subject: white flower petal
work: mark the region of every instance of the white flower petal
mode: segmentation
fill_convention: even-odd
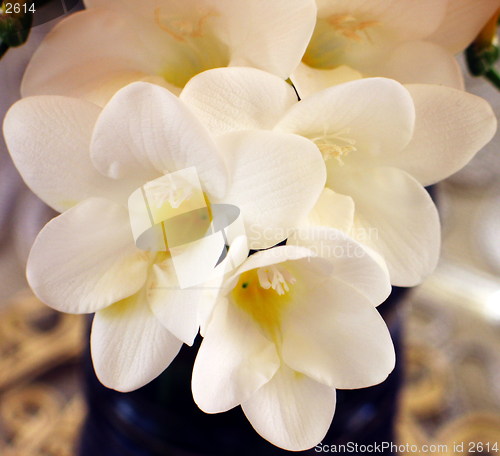
[[[194,400],[201,409],[208,413],[216,413],[228,410],[249,399],[251,395],[271,378],[279,367],[279,360],[274,344],[262,335],[256,323],[244,312],[222,299],[217,305],[208,326],[193,368],[192,387]]]
[[[27,275],[31,288],[42,301],[57,310],[70,313],[91,313],[136,293],[143,285],[146,279],[148,260],[146,253],[138,250],[134,245],[126,210],[120,206],[103,199],[92,198],[83,202],[54,219],[43,228],[34,243],[27,263]]]
[[[219,137],[218,143],[225,157],[232,182],[223,202],[232,204],[240,208],[244,221],[250,249],[268,248],[284,240],[290,231],[297,225],[301,218],[306,216],[314,206],[324,186],[326,171],[322,157],[315,145],[306,139],[294,135],[265,131],[250,131],[227,134]]]
[[[214,5],[222,16],[219,35],[228,45],[231,55],[231,66],[252,66],[270,72],[284,79],[288,77],[299,63],[306,48],[314,28],[316,17],[316,5],[314,0],[274,0],[270,2],[266,0],[253,0],[249,2],[245,0],[206,0],[202,3]]]
[[[91,337],[91,353],[95,371],[98,378],[107,387],[123,392],[127,392],[140,388],[155,378],[165,370],[175,357],[183,344],[166,329],[165,329],[151,312],[143,290],[137,294],[96,313],[92,326]]]
[[[439,27],[428,39],[445,47],[454,53],[460,52],[473,41],[487,21],[495,12],[500,6],[499,0],[452,0],[448,2],[448,7],[444,18]]]
[[[323,384],[342,389],[360,388],[374,385],[384,380],[393,369],[395,361],[394,349],[387,326],[377,311],[365,296],[340,280],[330,279],[319,286],[314,282],[300,290],[303,295],[297,298],[286,314],[282,326],[283,342],[282,353],[285,363],[293,369],[299,371]]]
[[[270,381],[261,388],[246,402],[242,405],[243,411],[257,432],[264,438],[279,447],[293,451],[298,451],[310,448],[319,443],[326,434],[332,421],[335,410],[336,400],[335,389],[321,384],[298,372],[294,371],[283,365]]]
[[[450,52],[441,46],[429,42],[419,41],[410,41],[400,45],[391,52],[377,67],[372,69],[372,73],[377,75],[395,79],[404,84],[410,83],[437,84],[464,90],[464,83],[462,74],[458,63]]]
[[[122,178],[139,175],[149,181],[161,175],[195,165],[201,182],[207,191],[216,196],[221,196],[225,192],[226,178],[224,166],[208,133],[179,99],[163,87],[143,82],[136,82],[119,91],[104,108],[96,123],[91,146],[91,157],[96,167],[104,174],[114,178]]]
[[[31,190],[44,201],[56,210],[62,212],[86,198],[94,196],[102,196],[124,204],[133,188],[130,183],[113,181],[100,174],[91,163],[89,150],[92,131],[100,110],[97,106],[85,101],[55,96],[41,96],[21,100],[12,106],[5,118],[3,129],[6,142],[16,167]]]
[[[337,193],[325,186],[316,204],[308,216],[306,221],[306,225],[311,226],[323,226],[337,229],[348,233],[352,228],[355,210],[354,202],[351,197]]]
[[[301,99],[303,99],[317,92],[339,84],[363,78],[362,74],[346,65],[342,65],[334,69],[319,69],[313,68],[301,62],[292,75],[291,79]]]
[[[109,77],[104,77],[85,88],[85,95],[82,97],[100,106],[104,107],[110,100],[115,93],[126,86],[134,82],[146,82],[161,86],[167,89],[172,93],[178,96],[181,91],[181,89],[167,82],[160,76],[146,74],[141,72],[129,71],[121,71],[110,75]]]
[[[406,171],[416,178],[425,186],[438,182],[459,170],[486,144],[491,140],[496,131],[497,125],[496,117],[487,101],[475,95],[445,87],[415,84],[406,86],[414,100],[416,112],[416,122],[414,135],[408,146],[400,153],[384,158],[384,164],[398,167]]]
[[[341,183],[338,190],[350,195],[355,202],[356,212],[352,236],[381,254],[386,262],[389,269],[392,284],[399,286],[414,286],[421,282],[423,278],[433,271],[437,263],[440,247],[440,226],[438,213],[432,200],[421,184],[405,172],[395,168],[380,167],[369,170]]]
[[[345,83],[317,93],[301,101],[291,108],[275,129],[313,138],[320,137],[325,134],[336,134],[345,136],[355,141],[355,148],[364,155],[378,155],[400,150],[410,142],[414,123],[414,111],[413,102],[409,93],[404,87],[395,81],[381,78],[371,78]]]
[[[297,97],[291,85],[274,75],[252,68],[221,68],[207,71],[196,76],[189,81],[180,96],[181,100],[187,104],[213,135],[218,135],[232,131],[258,129],[272,129],[287,109],[297,102]]]
[[[174,335],[188,345],[192,344],[198,332],[199,326],[199,308],[203,293],[202,287],[192,288],[185,288],[181,289],[178,283],[174,267],[171,260],[168,259],[160,264],[155,264],[152,269],[151,274],[151,281],[149,285],[147,295],[150,308],[153,313],[165,328],[166,328]]]
[[[128,83],[156,73],[157,67],[161,64],[155,56],[155,49],[160,45],[146,26],[137,17],[135,22],[130,21],[124,15],[103,9],[93,9],[74,14],[63,20],[49,33],[35,53],[28,66],[22,84],[22,96],[41,94],[55,94],[89,98],[100,103],[104,102],[117,90]],[[101,97],[95,98],[95,92],[101,92]]]
[[[238,236],[232,242],[226,256],[222,262],[217,265],[217,268],[221,268],[215,275],[215,277],[211,277],[206,283],[202,285],[202,294],[199,309],[200,333],[205,338],[206,329],[218,299],[224,287],[224,282],[231,272],[239,266],[248,258],[249,252],[246,236]]]
[[[375,257],[362,245],[352,239],[347,235],[335,229],[325,228],[309,228],[296,231],[287,241],[287,245],[298,245],[309,249],[313,254],[325,259],[332,263],[332,270],[331,275],[337,280],[344,282],[360,291],[375,306],[380,304],[389,296],[391,289],[388,271],[384,264],[380,262],[379,258]]]
[[[237,279],[239,275],[247,271],[264,267],[274,265],[288,261],[304,260],[306,265],[311,267],[309,269],[322,276],[327,276],[332,273],[333,268],[330,262],[315,258],[315,254],[311,249],[298,245],[291,244],[278,246],[270,249],[260,251],[248,257],[246,261],[237,269],[235,273],[227,283],[228,288],[234,286],[234,279]]]

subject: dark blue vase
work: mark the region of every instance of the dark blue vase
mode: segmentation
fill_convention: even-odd
[[[81,437],[79,456],[275,456],[289,454],[318,455],[315,449],[297,453],[281,450],[268,443],[255,432],[239,407],[221,414],[208,415],[198,409],[192,398],[190,381],[193,363],[201,340],[197,340],[193,347],[184,346],[178,356],[165,372],[149,384],[134,392],[123,394],[103,387],[96,378],[92,366],[89,353],[86,354],[85,381],[89,413]],[[362,445],[394,441],[393,428],[398,396],[402,380],[401,337],[402,321],[400,303],[406,289],[394,288],[390,297],[379,308],[390,329],[396,350],[397,361],[395,369],[384,383],[371,388],[337,391],[337,408],[331,428],[323,441],[325,445],[357,444]],[[384,454],[394,454],[387,450]]]

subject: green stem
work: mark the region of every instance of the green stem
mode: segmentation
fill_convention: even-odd
[[[491,69],[486,72],[485,71],[484,77],[490,81],[496,88],[500,90],[500,75],[495,69],[491,68]]]

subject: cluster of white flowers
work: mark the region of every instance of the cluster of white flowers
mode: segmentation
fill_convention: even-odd
[[[61,214],[46,225],[35,242],[26,268],[30,285],[40,299],[60,312],[95,313],[91,335],[91,351],[96,374],[104,385],[124,392],[139,388],[158,376],[174,359],[183,343],[192,344],[199,331],[204,338],[193,368],[192,390],[195,402],[207,413],[223,412],[239,405],[256,431],[273,444],[293,451],[315,446],[328,431],[335,409],[335,389],[363,388],[383,381],[394,367],[395,357],[390,334],[376,308],[390,293],[391,285],[414,286],[433,270],[439,257],[440,229],[438,213],[425,188],[462,168],[496,131],[496,119],[487,102],[464,91],[460,71],[453,55],[469,44],[500,4],[495,0],[86,0],[87,9],[62,20],[46,38],[29,63],[22,85],[23,98],[10,109],[4,122],[4,135],[13,160],[29,188]],[[222,272],[215,265],[220,253],[207,240],[168,247],[171,234],[161,223],[172,215],[201,209],[190,200],[201,193],[167,185],[162,177],[195,168],[206,211],[198,218],[211,221],[215,206],[237,207],[243,229],[228,238],[230,261]],[[155,205],[147,210],[154,230],[145,231],[156,248],[138,248],[130,196],[140,199],[147,189],[154,190]],[[173,250],[192,268],[208,257],[219,274],[207,273],[204,285],[180,286]],[[186,239],[195,241],[195,229]],[[176,235],[181,238],[189,222]]]

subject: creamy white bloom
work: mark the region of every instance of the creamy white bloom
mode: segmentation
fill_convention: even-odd
[[[386,298],[390,290],[387,272],[357,243],[336,230],[320,228],[300,236],[313,249],[287,245],[256,253],[246,260],[233,277],[227,279],[204,333],[204,338],[194,364],[192,386],[194,399],[201,409],[209,413],[219,413],[240,405],[252,425],[260,435],[275,445],[293,451],[304,450],[317,444],[328,431],[335,411],[335,388],[359,388],[374,385],[384,380],[394,367],[395,357],[389,331],[375,307]],[[321,251],[324,255],[319,258],[313,250]]]
[[[313,207],[324,185],[326,174],[324,164],[318,150],[305,139],[291,134],[260,131],[238,133],[216,144],[205,129],[177,97],[163,87],[138,81],[119,91],[103,109],[87,101],[57,96],[42,96],[23,99],[14,105],[6,115],[4,127],[5,138],[14,162],[29,187],[50,206],[63,213],[45,226],[34,243],[27,266],[28,280],[36,295],[44,302],[58,310],[73,313],[95,313],[91,340],[92,355],[97,374],[105,385],[123,391],[135,389],[151,380],[166,368],[184,342],[191,344],[207,310],[200,307],[199,296],[202,290],[180,290],[170,256],[167,252],[144,251],[135,247],[127,201],[132,192],[162,175],[195,166],[208,204],[237,204],[247,228],[249,244],[254,248],[267,248],[273,241],[262,235],[262,228],[274,227],[276,233],[286,233]],[[235,256],[238,264],[248,253],[244,245],[237,244]]]
[[[382,78],[369,78],[338,85],[317,93],[298,102],[293,99],[293,89],[278,78],[255,69],[245,68],[228,68],[207,71],[193,78],[179,97],[193,108],[214,135],[225,136],[228,132],[264,129],[301,135],[315,144],[322,153],[328,172],[326,187],[309,219],[309,223],[333,227],[344,230],[382,255],[388,265],[393,285],[413,286],[434,269],[439,255],[440,237],[439,218],[433,202],[423,187],[438,182],[463,167],[481,147],[491,139],[496,129],[496,119],[489,105],[485,100],[462,91],[442,86],[415,84],[404,87],[396,81]],[[235,116],[236,110],[248,113],[244,116]],[[218,101],[207,104],[203,97]]]
[[[120,88],[133,81],[144,80],[160,84],[177,93],[192,76],[204,70],[231,65],[253,66],[270,72],[286,79],[299,63],[313,30],[316,17],[315,0],[150,0],[86,0],[87,10],[72,15],[58,24],[42,43],[29,64],[22,85],[22,95],[55,94],[83,97],[102,105]]]
[[[403,83],[423,83],[442,84],[456,88],[463,88],[462,76],[453,54],[464,49],[474,38],[500,5],[498,0],[344,0],[317,0],[318,16],[314,33],[299,67],[292,78],[302,97],[340,82],[365,77],[379,76],[393,78]]]

